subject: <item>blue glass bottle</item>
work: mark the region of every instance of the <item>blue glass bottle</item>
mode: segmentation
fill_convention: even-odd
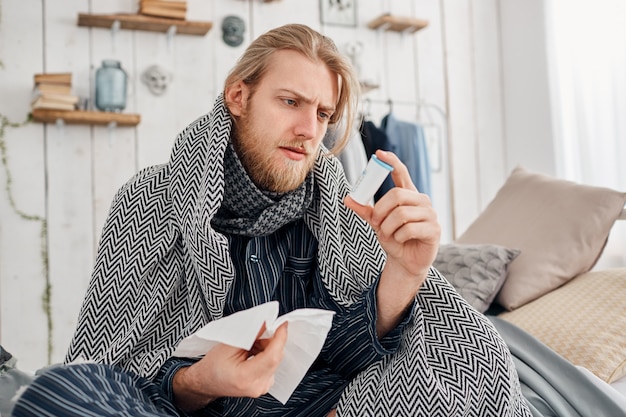
[[[113,112],[121,112],[126,106],[127,84],[127,73],[122,69],[119,61],[106,59],[102,61],[102,65],[96,72],[95,105],[99,110]]]

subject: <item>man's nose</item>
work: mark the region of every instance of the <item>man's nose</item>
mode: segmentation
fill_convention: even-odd
[[[317,114],[317,110],[313,111],[302,111],[299,117],[296,125],[294,131],[295,135],[308,140],[316,137],[318,126]]]

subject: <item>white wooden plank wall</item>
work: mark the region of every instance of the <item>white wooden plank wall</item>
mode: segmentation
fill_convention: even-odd
[[[498,82],[498,33],[493,31],[497,6],[492,2],[463,0],[455,2],[444,2],[443,11],[445,22],[445,35],[448,93],[448,100],[450,147],[450,159],[453,190],[454,233],[457,237],[477,216],[485,199],[483,192],[484,181],[493,180],[493,170],[500,171],[498,180],[502,177],[501,154],[494,159],[490,158],[494,145],[497,151],[502,140],[501,132],[498,126],[501,117],[499,105],[500,92],[500,86]]]
[[[363,0],[358,2],[358,23],[356,28],[320,24],[319,0],[283,0],[266,3],[259,0],[188,0],[188,19],[213,21],[214,27],[205,37],[178,35],[169,40],[165,34],[123,30],[113,34],[107,29],[77,27],[77,13],[136,12],[136,0],[87,1],[81,0],[38,1],[32,0],[5,0],[0,2],[0,114],[15,123],[27,119],[34,73],[72,71],[75,94],[93,97],[95,71],[104,58],[119,59],[129,76],[128,112],[141,113],[142,121],[136,128],[115,128],[70,125],[62,127],[33,123],[17,128],[7,127],[2,143],[7,155],[0,174],[0,299],[0,343],[17,355],[23,368],[34,369],[63,359],[89,278],[100,231],[114,193],[137,169],[166,161],[176,134],[189,123],[210,109],[228,71],[252,38],[275,26],[292,22],[306,23],[333,38],[340,48],[357,40],[363,43],[362,76],[381,84],[367,95],[371,100],[371,118],[377,125],[389,109],[389,98],[399,119],[431,123],[441,133],[441,170],[432,173],[433,197],[443,228],[443,242],[449,241],[474,219],[485,202],[505,178],[503,152],[497,0]],[[384,12],[427,19],[430,26],[414,34],[368,30],[367,23]],[[165,96],[152,95],[141,81],[141,72],[154,63],[166,69],[174,77]],[[244,19],[247,26],[245,44],[233,48],[222,42],[220,25],[223,18],[231,13]],[[6,171],[10,174],[10,187],[17,209],[47,221],[48,270],[42,256],[42,221],[21,218],[9,202]],[[50,282],[50,315],[44,311],[41,298]],[[49,333],[48,316],[53,326]]]
[[[3,119],[2,126],[6,132],[3,139],[3,169],[0,173],[3,186],[0,201],[0,298],[1,342],[7,349],[21,349],[33,359],[22,363],[43,365],[47,359],[48,321],[42,306],[42,297],[45,293],[47,278],[46,267],[42,261],[42,236],[44,224],[39,219],[47,219],[46,198],[46,152],[43,126],[31,124],[15,129],[6,126]],[[0,60],[2,64],[0,79],[0,114],[14,123],[23,122],[27,117],[32,86],[32,72],[43,67],[43,11],[39,0],[1,2],[0,39]],[[15,206],[10,205],[9,190]]]

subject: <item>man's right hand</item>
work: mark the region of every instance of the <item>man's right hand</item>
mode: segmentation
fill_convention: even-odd
[[[287,339],[287,323],[283,323],[276,331],[272,338],[266,339],[258,339],[264,331],[264,326],[260,331],[253,349],[249,351],[222,344],[213,347],[202,359],[191,366],[181,369],[173,376],[173,388],[176,405],[186,412],[194,411],[202,408],[215,399],[222,397],[249,397],[256,398],[268,392],[274,381],[274,374],[283,357],[284,349]]]

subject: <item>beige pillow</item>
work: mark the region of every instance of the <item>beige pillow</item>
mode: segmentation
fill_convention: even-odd
[[[591,269],[602,252],[612,225],[620,214],[626,201],[626,194],[607,188],[583,185],[530,172],[518,166],[511,174],[494,198],[480,215],[455,242],[469,244],[490,243],[518,249],[522,252],[508,265],[508,277],[495,300],[507,310],[513,310],[560,286],[574,277]]]
[[[503,312],[498,316],[520,327],[547,345],[572,363],[586,368],[608,383],[615,381],[626,375],[626,268],[616,268],[599,271],[588,272],[572,280],[560,288],[512,312]]]

